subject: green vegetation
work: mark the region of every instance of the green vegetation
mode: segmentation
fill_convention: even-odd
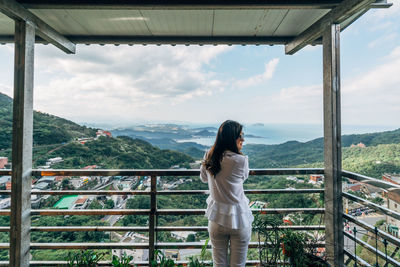
[[[105,253],[100,253],[95,251],[89,250],[83,250],[76,253],[68,253],[68,257],[67,258],[68,262],[68,266],[73,267],[93,267],[97,266],[97,264],[105,255]]]
[[[40,112],[34,111],[34,123],[33,140],[35,146],[40,146],[54,144],[60,144],[79,137],[94,137],[97,129],[93,129],[82,126],[65,119],[52,115]],[[4,94],[0,93],[0,150],[11,148],[12,126],[12,99]]]
[[[400,173],[400,129],[387,132],[358,135],[348,135],[342,137],[343,152],[342,159],[343,169],[355,172],[376,178],[380,178],[384,172],[393,173]],[[296,167],[323,167],[323,139],[320,138],[304,143],[292,141],[277,145],[246,145],[244,148],[244,153],[249,155],[250,168],[273,168]],[[368,147],[350,147],[351,144],[356,144],[360,142],[364,143]]]
[[[169,168],[174,165],[187,166],[194,159],[180,152],[165,150],[161,150],[144,141],[127,137],[107,138],[109,137],[101,137],[97,140],[89,141],[84,144],[73,142],[58,149],[57,151],[46,154],[46,157],[35,158],[36,152],[34,156],[37,165],[43,165],[48,158],[56,157],[62,157],[64,161],[51,166],[54,168],[82,168],[89,165],[97,165],[103,168],[115,169],[122,168],[130,169],[133,168],[137,169],[158,168]]]

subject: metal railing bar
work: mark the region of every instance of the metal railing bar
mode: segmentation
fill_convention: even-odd
[[[28,266],[69,266],[67,261],[30,261],[30,265]],[[259,260],[247,260],[246,262],[246,266],[255,266],[259,265]],[[137,261],[136,262],[132,262],[130,263],[136,266],[148,266],[148,261]],[[100,261],[97,266],[109,266],[112,264],[108,261]],[[189,261],[185,261],[181,260],[176,262],[177,265],[187,265]],[[0,261],[0,266],[9,266],[9,262],[7,261]],[[210,261],[204,261],[204,264],[208,266],[212,266],[212,262]],[[286,265],[289,263],[287,262],[279,261],[277,265]]]
[[[136,190],[127,191],[109,190],[97,190],[99,191],[91,190],[41,190],[43,191],[36,190],[32,190],[31,193],[33,195],[150,195],[150,192],[146,191]]]
[[[149,243],[122,243],[118,242],[112,243],[72,243],[30,243],[30,249],[36,249],[40,250],[47,249],[149,249]],[[205,244],[202,242],[161,242],[155,244],[155,249],[189,249],[202,248]],[[325,247],[325,242],[314,242],[309,244],[310,247]],[[258,248],[259,246],[258,242],[249,242],[249,248]],[[9,248],[9,243],[0,243],[0,248],[6,249]],[[210,243],[206,248],[211,248]],[[272,244],[267,243],[268,248]]]
[[[324,193],[324,189],[246,189],[248,190],[244,190],[246,194],[309,194],[320,193]]]
[[[367,184],[380,188],[385,189],[397,188],[400,189],[400,185],[398,185],[388,182],[374,178],[359,174],[352,172],[346,171],[342,171],[342,176]]]
[[[148,232],[150,228],[146,227],[136,226],[133,227],[127,226],[67,226],[32,226],[30,231],[37,232],[66,232],[95,231],[109,232],[113,231],[126,232]],[[178,231],[192,231],[196,232],[201,231],[208,231],[208,226],[165,226],[163,227],[156,227],[155,231],[161,232]],[[317,225],[283,225],[277,228],[282,229],[291,229],[297,231],[312,231],[314,230],[321,231],[325,230],[325,226]],[[0,232],[5,232],[9,231],[10,227],[1,227]],[[267,229],[272,228],[273,227],[267,227]]]
[[[360,220],[358,220],[353,216],[347,214],[343,214],[343,218],[347,219],[348,221],[358,225],[359,226],[373,233],[375,232],[375,227],[364,222]],[[397,246],[400,246],[400,239],[393,236],[379,229],[378,230],[378,236],[379,236],[385,239],[391,243]]]
[[[299,212],[315,214],[324,213],[325,209],[323,208],[266,208],[264,209],[252,209],[253,214],[254,213],[269,214],[283,214]],[[160,209],[156,211],[156,215],[204,215],[205,213],[205,209]]]
[[[90,209],[82,210],[57,210],[53,209],[55,210],[31,210],[31,215],[51,216],[64,215],[147,215],[150,213],[150,209],[98,209],[88,210]]]
[[[305,194],[320,193],[324,193],[324,189],[248,189],[243,191],[247,194],[299,194]],[[163,190],[156,193],[159,195],[188,195],[209,194],[209,190]]]
[[[188,169],[184,170],[166,169],[93,169],[89,170],[79,169],[36,169],[32,170],[32,176],[199,176],[199,169]],[[295,175],[320,174],[324,174],[324,168],[271,168],[269,169],[250,169],[250,175]],[[11,170],[5,170],[5,175],[11,175]]]
[[[5,210],[0,210],[0,216],[10,216],[11,214],[11,210],[9,209],[3,209]]]
[[[0,227],[0,232],[9,232],[10,231],[10,227],[8,226],[6,226],[2,227],[4,226]]]
[[[0,170],[0,175],[3,176],[11,176],[12,174],[12,170],[10,169],[4,169]]]
[[[96,209],[68,210],[44,209],[42,210],[31,210],[31,215],[51,216],[64,215],[150,215],[150,209]],[[266,208],[264,209],[252,209],[252,213],[269,214],[284,214],[300,212],[304,213],[319,214],[324,213],[325,209],[323,208]],[[155,211],[155,215],[204,215],[206,210],[204,209],[159,209]],[[10,210],[0,210],[0,215],[10,215]]]
[[[400,213],[397,212],[376,204],[364,199],[348,193],[343,192],[342,195],[343,196],[358,203],[362,204],[371,208],[375,210],[375,211],[379,211],[383,213],[388,216],[392,217],[398,220],[400,220]]]
[[[110,190],[47,190],[32,190],[31,193],[33,195],[150,195],[150,191],[132,190],[128,191]],[[243,191],[247,194],[303,194],[324,193],[324,189],[248,189]],[[157,191],[157,195],[200,195],[209,194],[209,190],[160,190],[162,191]],[[0,190],[0,195],[11,195],[11,190]]]
[[[91,190],[32,190],[31,193],[33,195],[150,195],[150,191],[132,190],[128,191],[108,190],[97,190],[99,191]],[[262,189],[264,190],[256,189],[248,189],[243,191],[247,194],[303,194],[324,193],[324,189]],[[164,190],[160,191],[157,191],[157,195],[200,195],[209,194],[209,190]],[[0,190],[0,195],[11,195],[11,190]]]
[[[372,265],[371,265],[364,260],[358,256],[353,255],[351,252],[346,249],[344,249],[344,254],[346,255],[353,260],[358,262],[364,266],[368,267],[372,267]]]
[[[387,261],[395,266],[400,266],[400,262],[397,261],[389,256],[389,254],[386,258],[386,255],[382,252],[378,250],[377,252],[375,248],[375,247],[372,246],[358,238],[356,238],[352,235],[346,232],[343,232],[345,236],[364,247],[365,248],[375,254],[376,253],[380,258],[386,260],[387,258]]]
[[[267,208],[263,209],[251,209],[253,213],[268,214],[284,214],[301,212],[311,214],[322,214],[325,212],[325,208]]]
[[[11,190],[0,190],[0,195],[11,195]]]

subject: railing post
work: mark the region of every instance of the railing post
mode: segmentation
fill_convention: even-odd
[[[151,266],[151,261],[157,259],[154,259],[155,250],[156,236],[155,228],[156,216],[157,201],[156,198],[157,188],[156,190],[157,182],[157,177],[155,176],[151,176],[151,185],[150,200],[150,204],[149,225],[149,266]]]
[[[15,50],[14,83],[13,118],[12,155],[11,205],[10,228],[10,266],[16,267],[29,266],[30,252],[30,234],[31,186],[32,156],[33,126],[33,79],[34,59],[35,27],[28,22],[15,20]]]
[[[334,24],[330,24],[325,26],[323,33],[323,92],[324,114],[324,148],[325,182],[325,213],[326,235],[326,253],[329,264],[334,267],[343,266],[344,260],[343,214],[341,172],[341,120],[340,89],[340,25]]]

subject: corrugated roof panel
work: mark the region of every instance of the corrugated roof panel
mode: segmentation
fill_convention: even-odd
[[[73,9],[71,10],[33,10],[31,11],[62,34],[69,35],[80,35],[84,34],[95,35],[150,35],[146,25],[147,18],[142,16],[142,14],[137,10],[79,10]]]
[[[318,10],[289,10],[289,11],[276,31],[274,35],[277,36],[295,36],[299,34],[305,30],[323,16],[331,10],[320,9]]]
[[[263,20],[263,17],[268,16],[268,10],[216,10],[215,12],[214,23],[213,36],[225,36],[229,35],[234,36],[252,36],[256,35],[259,22]]]
[[[143,16],[149,18],[146,23],[152,35],[179,35],[177,36],[187,35],[210,36],[212,30],[213,10],[186,10],[183,13],[182,10],[141,10]]]
[[[4,15],[4,14],[0,12],[0,33],[6,35],[13,35],[14,33],[14,21],[12,20],[8,17]]]
[[[280,25],[285,18],[289,10],[277,9],[273,9],[268,11],[267,15],[263,17],[261,21],[258,23],[257,28],[257,36],[273,36]]]

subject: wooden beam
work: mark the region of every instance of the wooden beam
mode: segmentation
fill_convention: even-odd
[[[267,37],[259,36],[129,36],[127,35],[123,36],[101,35],[92,36],[88,35],[68,35],[64,36],[76,44],[129,44],[168,45],[184,45],[188,44],[199,45],[255,45],[284,45],[294,39],[294,36],[265,36]],[[12,35],[0,35],[0,43],[12,43],[14,39]],[[36,43],[49,43],[46,41],[39,37],[36,38]]]
[[[342,267],[344,262],[343,253],[344,255],[343,223],[341,163],[341,115],[340,92],[340,25],[335,24],[331,25],[327,25],[323,33],[323,99],[324,121],[324,154],[325,176],[325,198],[326,252],[328,262],[333,267]]]
[[[291,55],[295,53],[307,45],[311,43],[322,36],[322,33],[326,25],[335,24],[339,24],[354,15],[365,9],[368,9],[371,4],[376,0],[344,0],[341,4],[333,9],[320,19],[313,24],[285,46],[285,53]]]
[[[0,11],[16,21],[20,20],[25,22],[29,21],[35,27],[37,34],[45,40],[59,48],[63,51],[67,53],[75,53],[75,44],[73,43],[58,32],[35,15],[29,11],[17,2],[13,0],[0,0]]]
[[[261,9],[265,8],[270,9],[331,9],[341,4],[342,0],[250,0],[232,0],[228,1],[224,0],[83,0],[79,1],[59,0],[18,0],[18,2],[27,8],[32,9],[109,9],[117,10],[120,9],[178,9]],[[386,7],[386,1],[378,1],[372,5],[378,7]]]
[[[12,153],[11,205],[10,226],[10,266],[18,267],[29,266],[30,250],[30,230],[31,188],[32,154],[33,126],[33,82],[35,29],[33,25],[24,21],[15,21],[15,55],[14,78],[13,122]]]

